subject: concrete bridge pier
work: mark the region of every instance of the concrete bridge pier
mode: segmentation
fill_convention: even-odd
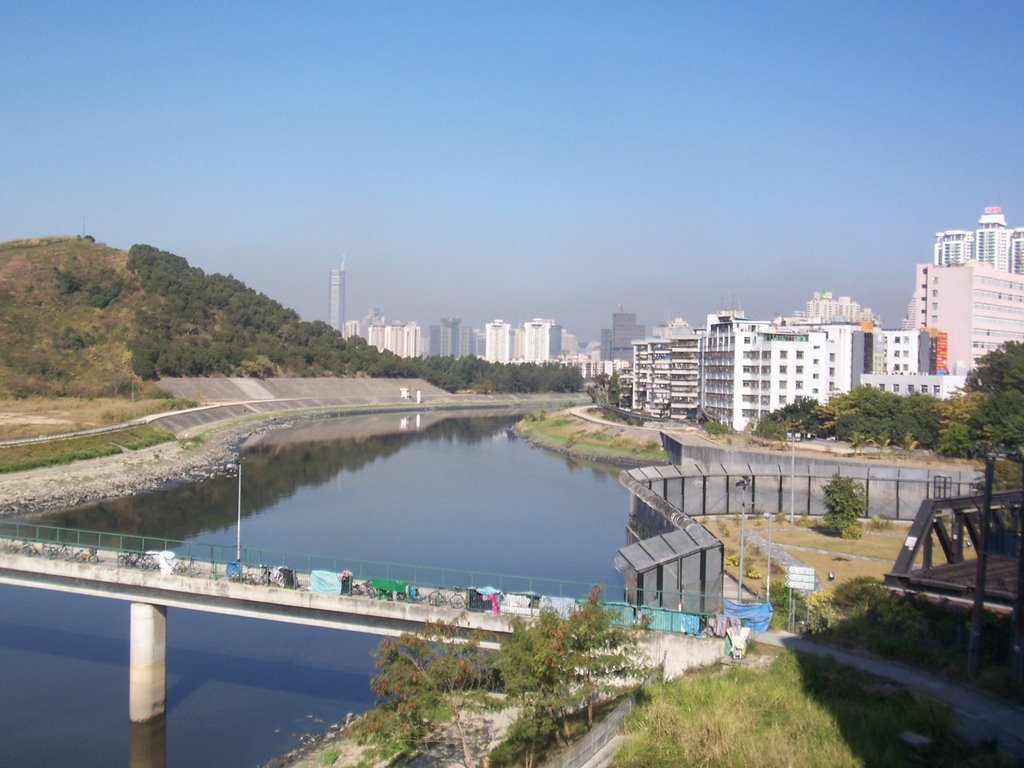
[[[131,605],[130,634],[129,708],[131,723],[143,723],[164,715],[166,702],[166,606],[134,602]]]

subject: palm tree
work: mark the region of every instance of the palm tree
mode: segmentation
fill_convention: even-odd
[[[915,439],[912,433],[908,431],[903,436],[899,442],[901,448],[906,452],[910,452],[917,448],[919,444],[919,441]]]
[[[881,432],[871,440],[878,448],[881,453],[884,453],[892,444],[892,440],[887,432]]]
[[[863,448],[868,444],[872,442],[871,438],[864,434],[858,431],[855,431],[850,434],[849,441],[855,455],[860,453]]]

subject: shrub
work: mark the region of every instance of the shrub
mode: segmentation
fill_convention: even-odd
[[[866,495],[863,485],[848,477],[837,474],[823,487],[826,511],[824,518],[825,525],[834,532],[840,533],[864,514],[866,507]]]
[[[704,428],[705,432],[712,435],[727,435],[733,432],[732,428],[727,425],[708,421],[710,422],[705,423]]]
[[[850,540],[863,538],[863,527],[859,521],[853,521],[843,528],[840,535],[842,539]]]
[[[726,564],[732,567],[738,567],[739,563],[739,554],[732,554],[726,557]]]
[[[748,564],[745,569],[745,577],[751,579],[758,580],[763,578],[762,574],[755,564]]]
[[[887,530],[892,528],[893,524],[891,520],[886,518],[883,518],[877,514],[870,517],[869,527],[874,530]]]

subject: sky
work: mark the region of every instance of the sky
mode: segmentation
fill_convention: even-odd
[[[815,290],[847,295],[880,313],[886,327],[899,327],[913,289],[914,264],[930,261],[936,231],[974,228],[984,206],[1001,206],[1010,226],[1024,226],[1024,56],[1012,33],[1024,27],[1024,2],[600,2],[137,2],[60,2],[7,0],[0,11],[0,241],[83,232],[120,249],[142,242],[179,255],[206,272],[230,274],[312,320],[328,320],[328,272],[346,259],[346,317],[362,318],[372,306],[391,319],[431,324],[452,315],[477,328],[495,317],[514,323],[550,317],[585,341],[597,338],[619,306],[649,327],[679,316],[698,327],[718,308],[738,308],[758,320],[801,309]]]

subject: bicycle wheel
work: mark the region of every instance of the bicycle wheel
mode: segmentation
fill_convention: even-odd
[[[430,606],[436,607],[440,607],[447,604],[447,601],[441,590],[436,590],[427,595],[427,601]]]
[[[89,551],[87,558],[87,562],[91,564],[97,564],[101,561],[96,550],[93,549]]]
[[[452,594],[449,600],[449,605],[453,608],[457,609],[461,609],[465,607],[466,603],[465,597],[461,593],[457,592]]]

